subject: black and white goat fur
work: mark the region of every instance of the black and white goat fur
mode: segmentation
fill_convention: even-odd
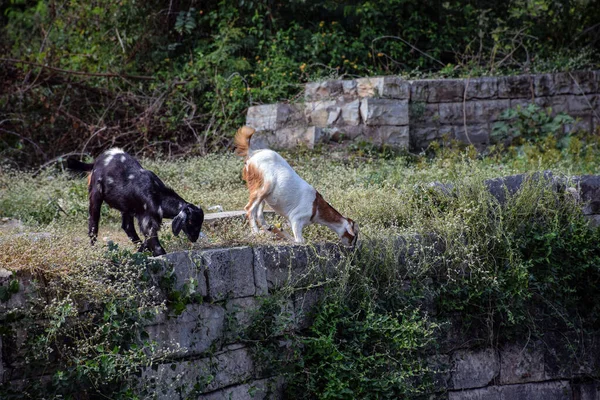
[[[275,228],[268,227],[263,215],[263,209],[266,202],[276,212],[284,217],[290,222],[295,242],[303,243],[302,229],[307,225],[315,223],[327,226],[338,234],[344,246],[354,246],[358,236],[358,225],[352,220],[343,216],[328,203],[323,198],[312,186],[302,179],[278,153],[268,149],[250,150],[250,140],[255,131],[252,127],[244,126],[238,130],[235,136],[236,154],[245,157],[245,163],[242,175],[247,184],[250,194],[248,203],[245,208],[249,222],[254,233],[259,233],[259,225],[263,228],[273,232],[280,236],[291,239],[289,235]]]
[[[150,250],[154,256],[166,254],[158,239],[158,233],[163,217],[172,219],[172,229],[175,237],[183,230],[190,241],[196,242],[200,234],[204,218],[203,210],[184,200],[172,189],[168,187],[152,172],[143,168],[137,160],[119,148],[113,148],[100,155],[93,164],[84,163],[74,159],[67,159],[67,167],[73,170],[91,172],[88,177],[89,205],[89,236],[93,245],[97,239],[101,207],[104,201],[111,207],[120,211],[122,215],[122,228],[134,243],[141,244],[139,251]],[[138,221],[140,229],[146,239],[142,242],[134,227],[134,216]]]

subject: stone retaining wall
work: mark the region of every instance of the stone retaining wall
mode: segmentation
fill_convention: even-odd
[[[507,109],[534,103],[545,108],[551,107],[554,113],[564,112],[578,119],[575,126],[568,126],[569,131],[575,128],[591,132],[600,127],[600,70],[551,74],[472,78],[468,79],[406,80],[393,76],[328,81],[306,84],[303,102],[291,104],[280,103],[250,107],[247,113],[246,124],[257,129],[253,144],[259,147],[290,148],[303,144],[311,148],[319,142],[336,141],[359,142],[363,141],[421,150],[432,141],[445,137],[482,148],[491,143],[490,133],[494,124],[501,119],[500,114]]]
[[[168,254],[153,276],[157,279],[174,267],[175,278],[174,289],[181,290],[191,282],[195,282],[193,291],[202,302],[187,305],[181,315],[161,314],[145,328],[149,337],[165,348],[176,349],[169,360],[143,372],[142,381],[160,399],[189,398],[206,399],[281,399],[284,382],[255,361],[251,351],[240,338],[244,330],[250,325],[252,313],[259,308],[264,299],[287,284],[297,287],[309,287],[309,281],[335,278],[338,265],[344,262],[349,250],[330,244],[319,244],[314,246],[265,246],[186,251]],[[496,399],[529,400],[533,399],[600,400],[600,344],[597,338],[586,338],[585,350],[575,358],[561,350],[562,338],[559,333],[548,332],[543,341],[517,340],[499,347],[470,348],[470,338],[448,333],[437,354],[430,356],[429,363],[439,372],[435,378],[436,391],[434,398],[451,400]],[[0,321],[10,327],[10,334],[0,335],[0,381],[17,383],[25,377],[22,347],[28,332],[26,326],[6,320],[7,312],[28,307],[30,297],[37,295],[29,278],[19,277],[20,289],[8,302],[0,303]],[[584,205],[584,214],[593,221],[600,219],[600,176],[576,177],[568,181],[546,173],[544,177],[551,179],[557,190],[572,192]],[[284,306],[293,327],[303,329],[310,325],[310,312],[322,292],[314,290],[297,290]],[[490,191],[500,202],[519,189],[526,177],[519,175],[487,181]],[[0,286],[6,286],[14,277],[0,268]],[[451,195],[448,186],[434,185]],[[406,241],[398,237],[397,246],[406,246]]]

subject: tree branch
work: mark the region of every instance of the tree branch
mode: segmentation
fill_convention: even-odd
[[[96,73],[76,71],[63,69],[44,65],[28,61],[9,58],[0,58],[0,62],[10,63],[15,64],[26,64],[46,69],[57,72],[69,74],[74,75],[93,76],[97,77],[118,78],[127,79],[150,80],[156,80],[156,78],[149,76],[130,75],[126,74],[110,73]]]

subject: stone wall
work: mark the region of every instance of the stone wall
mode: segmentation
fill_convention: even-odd
[[[490,134],[495,123],[501,119],[500,114],[507,109],[534,103],[545,108],[551,107],[554,113],[563,112],[577,118],[576,127],[570,126],[565,129],[582,129],[590,132],[600,127],[600,70],[551,74],[433,80],[406,80],[393,76],[328,81],[306,84],[304,92],[304,101],[292,104],[282,103],[249,107],[245,123],[258,131],[254,138],[254,145],[259,147],[290,148],[303,144],[311,148],[319,142],[357,142],[364,141],[418,150],[424,148],[432,141],[444,137],[483,148],[491,142]]]
[[[188,305],[180,315],[161,314],[146,326],[147,334],[161,347],[175,350],[169,359],[143,372],[141,382],[160,399],[188,398],[207,399],[281,399],[284,382],[274,373],[265,373],[268,369],[256,362],[250,349],[241,338],[243,331],[250,325],[253,312],[259,308],[263,300],[285,285],[308,287],[311,280],[335,279],[339,264],[344,262],[349,250],[332,244],[319,244],[312,246],[299,245],[242,247],[176,252],[161,258],[161,267],[151,272],[156,280],[174,268],[174,290],[182,290],[193,281],[193,294],[202,301]],[[435,375],[436,398],[450,400],[493,399],[529,400],[533,399],[600,400],[600,344],[597,338],[586,338],[584,350],[575,357],[564,349],[564,338],[557,332],[548,332],[540,342],[524,338],[496,347],[473,348],[471,338],[461,336],[457,330],[449,330],[446,337],[441,339],[438,353],[428,356],[431,366],[440,372]],[[20,290],[6,302],[0,303],[0,321],[13,333],[0,335],[0,382],[18,384],[25,377],[22,350],[28,331],[18,320],[7,320],[7,312],[29,307],[29,301],[37,295],[30,278],[19,276]],[[600,176],[582,176],[567,180],[545,173],[545,178],[549,179],[557,190],[570,192],[582,202],[584,213],[592,222],[600,220]],[[310,312],[322,292],[314,290],[296,290],[283,306],[295,330],[310,326]],[[527,178],[522,175],[487,181],[488,189],[502,203],[508,194],[516,192]],[[0,268],[0,286],[5,286],[13,279],[12,274]],[[398,237],[397,246],[405,246],[406,242]],[[433,185],[449,193],[447,186]],[[370,246],[365,241],[360,246]]]

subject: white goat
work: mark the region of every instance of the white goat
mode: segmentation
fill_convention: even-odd
[[[336,232],[345,246],[354,246],[358,236],[358,225],[352,220],[343,216],[324,200],[320,193],[300,177],[278,153],[268,149],[250,150],[250,138],[256,132],[253,128],[245,126],[237,130],[234,141],[237,155],[245,157],[245,163],[242,174],[250,192],[249,201],[245,208],[253,233],[260,233],[259,226],[286,238],[293,239],[288,235],[274,227],[269,227],[264,218],[263,211],[265,201],[276,212],[284,217],[290,222],[295,241],[299,243],[304,242],[302,231],[305,226],[314,223],[322,224]]]

